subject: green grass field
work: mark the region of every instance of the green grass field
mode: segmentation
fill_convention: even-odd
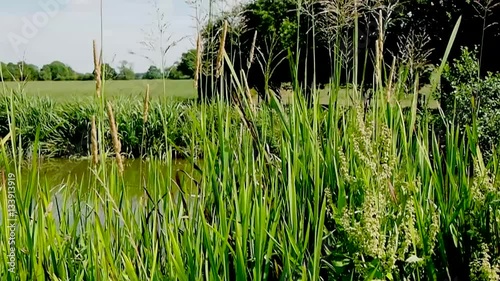
[[[23,86],[25,93],[29,96],[42,96],[49,97],[55,101],[72,101],[82,99],[87,99],[95,95],[95,81],[32,81]],[[105,82],[105,92],[107,96],[128,96],[132,97],[143,96],[147,84],[150,84],[151,98],[157,98],[163,96],[164,90],[164,85],[162,80],[145,80],[115,81],[111,80]],[[167,97],[180,98],[196,98],[196,93],[192,80],[165,80],[165,92]],[[12,89],[18,89],[20,85],[15,82],[5,82],[6,87]]]
[[[128,81],[114,80],[106,81],[104,91],[108,97],[128,97],[132,98],[143,97],[147,85],[149,84],[151,96],[154,99],[162,97],[181,99],[192,99],[196,98],[196,93],[193,80],[165,80],[165,90],[163,80],[134,80]],[[15,82],[4,82],[5,87],[16,90],[22,87],[27,96],[47,97],[56,102],[68,102],[80,100],[87,100],[95,95],[95,81],[30,81],[23,85]],[[319,90],[320,98],[319,96],[320,104],[328,104],[329,100],[329,89]],[[340,104],[347,104],[349,100],[348,96],[349,94],[346,89],[340,89],[338,96]],[[289,103],[292,95],[291,91],[284,90],[282,93],[284,103]],[[409,106],[413,96],[409,95],[401,100],[401,103],[404,107]],[[431,99],[429,106],[432,108],[437,108],[437,102]],[[419,93],[426,94],[429,90],[424,87]],[[257,95],[253,91],[253,98],[257,101]]]

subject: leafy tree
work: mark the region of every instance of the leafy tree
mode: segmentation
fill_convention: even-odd
[[[11,81],[19,79],[19,70],[16,64],[11,63],[5,64],[6,63],[1,63],[1,68],[2,74],[4,81]]]
[[[11,63],[6,64],[2,63],[2,71],[3,77],[5,81],[19,81],[34,80],[38,80],[39,72],[38,67],[32,64],[28,64],[25,62],[18,62],[17,64]]]
[[[178,66],[175,66],[174,64],[174,66],[167,68],[166,72],[167,74],[167,78],[169,79],[173,79],[175,80],[187,78],[187,77],[183,72],[179,71]]]
[[[28,64],[24,62],[19,62],[18,65],[19,71],[21,75],[19,80],[24,81],[29,80],[34,81],[38,80],[39,75],[39,71],[38,67],[32,64]]]
[[[95,77],[93,73],[86,73],[84,74],[79,74],[78,79],[78,80],[85,81],[91,81],[95,79]]]
[[[134,80],[135,78],[135,74],[132,68],[132,65],[126,61],[122,61],[118,69],[119,69],[119,72],[116,78],[118,80]]]
[[[196,48],[182,54],[180,62],[177,65],[175,70],[180,73],[176,73],[176,75],[182,74],[179,76],[186,76],[191,79],[193,79],[195,74],[196,68]]]
[[[104,76],[105,80],[112,80],[116,79],[118,75],[115,69],[112,67],[107,63],[103,65],[103,70],[102,72],[106,74]]]
[[[52,79],[52,71],[50,65],[46,65],[44,66],[43,66],[39,73],[39,80],[44,81],[51,81]]]
[[[155,66],[150,66],[147,72],[144,74],[143,79],[153,80],[154,79],[161,79],[163,78],[163,74],[160,69]]]
[[[441,95],[438,97],[445,116],[448,122],[454,124],[460,129],[460,133],[465,134],[466,126],[472,126],[474,118],[478,129],[479,144],[485,156],[488,157],[492,155],[492,149],[500,144],[500,137],[498,133],[500,126],[500,73],[495,74],[490,73],[484,77],[478,77],[479,66],[478,49],[471,51],[467,48],[463,48],[461,57],[454,60],[451,65],[447,65],[443,74],[443,85]]]
[[[76,80],[78,75],[72,68],[65,64],[59,61],[55,61],[51,63],[43,66],[39,74],[40,80],[49,81],[47,80],[59,81]]]

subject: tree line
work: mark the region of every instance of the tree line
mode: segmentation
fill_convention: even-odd
[[[45,65],[40,68],[38,66],[21,61],[16,63],[6,63],[0,62],[1,78],[5,81],[87,81],[94,80],[94,72],[84,73],[79,73],[74,70],[68,65],[60,61],[55,61]],[[131,64],[126,61],[121,61],[116,69],[106,62],[103,66],[104,79],[109,80],[162,79],[194,79],[196,60],[196,50],[190,50],[182,54],[181,59],[171,66],[163,70],[158,67],[153,65],[144,73],[135,73]]]

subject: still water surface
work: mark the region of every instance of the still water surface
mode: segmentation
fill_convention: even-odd
[[[61,207],[62,202],[66,200],[66,208],[74,208],[75,205],[80,205],[81,210],[91,209],[88,204],[92,202],[82,202],[70,194],[79,189],[84,197],[92,191],[90,187],[95,177],[89,160],[50,159],[41,161],[38,163],[38,188],[48,188],[51,192],[51,196],[50,200],[56,209]],[[145,198],[145,193],[144,188],[148,188],[145,182],[150,167],[154,167],[153,180],[160,181],[161,192],[171,192],[176,195],[180,195],[174,184],[167,183],[169,181],[176,180],[168,177],[171,168],[174,175],[177,171],[183,171],[188,174],[192,175],[193,168],[192,163],[186,160],[174,160],[170,165],[164,162],[160,162],[152,163],[148,161],[133,159],[125,160],[124,183],[126,189],[127,199],[131,204],[132,209],[138,208],[140,204],[140,198]],[[22,166],[21,179],[21,189],[27,183],[34,168],[27,164]],[[190,192],[196,190],[190,188],[192,181],[182,173],[178,173],[185,188]],[[53,210],[52,213],[58,227],[60,222],[59,213],[60,210]],[[69,220],[72,224],[77,219],[69,212]],[[104,216],[102,212],[98,211],[97,215],[103,223]],[[110,169],[112,165],[110,159],[110,165],[105,165]],[[2,220],[2,215],[0,211],[0,223]],[[167,191],[167,185],[171,188]],[[142,185],[141,182],[141,172],[142,174]]]
[[[84,188],[86,184],[90,182],[94,172],[90,164],[90,160],[47,159],[40,162],[38,167],[39,173],[39,182],[52,188],[63,185],[69,187],[73,186],[75,187],[80,186]],[[151,162],[137,159],[129,159],[125,161],[125,170],[123,174],[125,185],[128,189],[129,194],[134,195],[142,194],[143,190],[143,185],[141,185],[141,172],[143,180],[147,175]],[[188,172],[192,170],[192,164],[186,160],[176,160],[172,162],[173,167],[161,162],[154,163],[155,172],[158,172],[164,176],[168,174],[169,169],[172,168],[173,173],[180,170]],[[23,181],[28,179],[28,174],[32,171],[29,165],[24,165],[22,172]],[[112,166],[108,165],[109,169]]]

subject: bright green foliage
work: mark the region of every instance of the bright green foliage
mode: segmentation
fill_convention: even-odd
[[[119,71],[116,78],[118,80],[134,80],[135,78],[135,74],[133,70],[131,65],[126,61],[122,61],[118,69]]]
[[[48,81],[49,80],[57,81],[76,80],[77,74],[72,68],[59,61],[55,61],[51,63],[42,67],[39,74],[40,80]]]
[[[144,74],[142,78],[145,79],[153,80],[156,79],[162,79],[163,77],[162,70],[155,66],[150,66],[146,73]]]
[[[295,44],[297,37],[297,32],[299,25],[297,19],[298,2],[295,0],[275,1],[263,0],[258,0],[248,5],[247,9],[251,10],[253,16],[247,24],[256,29],[260,34],[275,35],[279,37],[283,46],[287,48],[291,47]]]
[[[38,80],[39,70],[37,66],[23,62],[18,62],[17,64],[11,63],[5,64],[0,62],[0,69],[2,73],[3,81],[29,81]]]
[[[475,121],[478,131],[480,147],[485,154],[489,156],[493,148],[498,148],[500,144],[500,136],[497,129],[500,128],[500,74],[489,74],[483,78],[479,78],[479,63],[477,57],[477,51],[471,51],[466,48],[463,49],[461,58],[455,60],[451,65],[447,67],[444,77],[445,88],[441,94],[440,102],[447,117],[449,122],[454,122],[459,128],[463,135],[467,126],[472,126]]]
[[[107,80],[114,80],[117,78],[118,74],[115,69],[108,64],[107,63],[102,66],[103,69],[102,73],[104,73],[104,78]]]
[[[189,51],[182,54],[180,62],[176,65],[176,69],[179,73],[180,71],[181,76],[184,76],[190,79],[193,79],[195,75],[196,67],[196,50],[194,49],[189,50]]]

